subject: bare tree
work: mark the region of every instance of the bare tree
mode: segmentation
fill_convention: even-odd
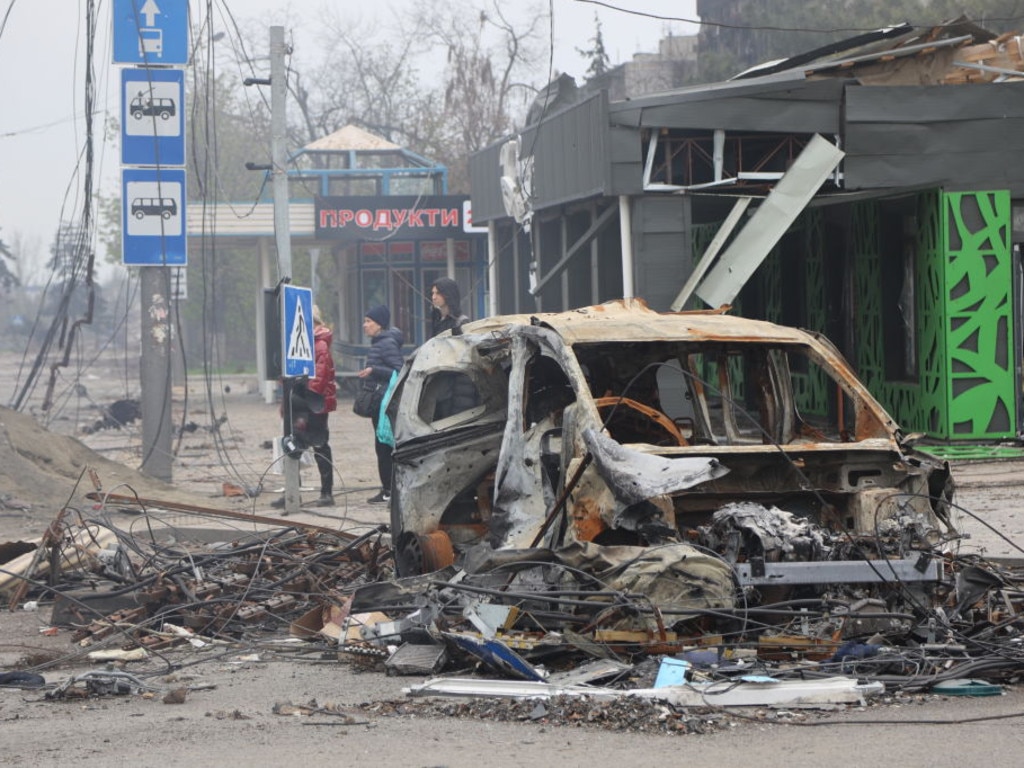
[[[0,285],[5,291],[20,284],[20,282],[15,272],[7,266],[7,261],[16,262],[16,257],[12,249],[6,245],[2,238],[0,238],[0,270]]]
[[[449,6],[447,14],[436,14],[425,8],[420,11],[417,24],[446,49],[447,56],[442,93],[438,102],[444,116],[432,148],[434,155],[448,164],[450,184],[455,190],[468,191],[468,156],[513,131],[517,114],[524,114],[537,88],[521,84],[539,74],[542,80],[551,75],[542,70],[544,59],[542,31],[548,15],[540,10],[523,14],[525,21],[515,22],[497,0],[492,0],[475,14],[463,7]]]
[[[546,76],[542,33],[545,13],[517,11],[516,22],[497,0],[489,0],[484,4],[459,3],[425,7],[410,17],[397,17],[385,28],[353,24],[351,17],[336,13],[323,18],[323,57],[316,63],[291,70],[288,86],[298,108],[298,124],[292,126],[292,141],[299,147],[351,123],[447,166],[451,192],[468,191],[468,156],[513,130],[518,109],[523,115],[537,88],[525,84]]]
[[[322,60],[306,70],[306,74],[295,69],[290,72],[289,88],[298,108],[301,126],[292,128],[292,141],[300,146],[331,133],[351,123],[399,144],[408,144],[427,96],[417,76],[416,60],[427,52],[421,38],[396,26],[387,29],[353,26],[350,18],[336,13],[324,19],[322,50],[326,52]]]

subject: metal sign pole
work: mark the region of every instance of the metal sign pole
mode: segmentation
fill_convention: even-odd
[[[292,270],[292,258],[290,244],[289,196],[287,173],[286,138],[286,81],[285,58],[287,50],[284,27],[273,25],[270,29],[272,168],[272,186],[274,205],[274,221],[280,281],[290,282]],[[285,510],[289,513],[298,512],[301,504],[299,458],[285,453],[283,460],[285,487]],[[286,436],[291,433],[290,412],[291,379],[285,374],[282,388],[284,423],[282,433]]]

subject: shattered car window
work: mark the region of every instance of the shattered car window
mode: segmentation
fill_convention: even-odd
[[[443,429],[445,420],[456,416],[465,415],[478,407],[481,402],[480,393],[474,381],[467,373],[455,371],[441,371],[428,376],[424,383],[419,404],[419,415],[422,420]]]
[[[622,402],[623,413],[607,413],[606,429],[621,442],[720,446],[779,443],[784,444],[802,440],[849,441],[856,439],[858,413],[841,385],[801,348],[771,348],[759,343],[717,347],[656,343],[645,345],[578,345],[574,351],[588,375],[588,385],[600,404]],[[638,430],[635,410],[654,424]],[[874,436],[884,436],[884,431],[875,423]]]

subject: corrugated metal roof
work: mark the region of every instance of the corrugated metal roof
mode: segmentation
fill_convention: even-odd
[[[609,117],[612,124],[634,127],[671,128],[709,130],[725,127],[730,130],[789,131],[833,133],[838,132],[840,121],[840,106],[845,82],[839,78],[806,80],[802,72],[791,71],[764,77],[684,89],[610,104]]]
[[[856,65],[915,56],[922,54],[927,54],[946,48],[958,48],[973,40],[972,36],[966,35],[949,39],[929,41],[893,49],[826,61],[809,63],[801,68],[807,74],[814,73],[818,74],[836,71],[848,70]]]
[[[274,212],[272,203],[260,203],[255,206],[243,203],[221,203],[203,208],[199,205],[190,205],[187,218],[187,233],[189,237],[209,236],[248,237],[274,236]],[[289,227],[293,237],[311,237],[315,236],[314,217],[314,204],[310,202],[294,202],[289,204]]]

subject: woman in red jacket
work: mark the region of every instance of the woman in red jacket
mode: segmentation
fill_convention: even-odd
[[[317,437],[314,447],[314,456],[320,478],[320,495],[315,505],[323,507],[334,506],[333,493],[333,455],[329,444],[328,415],[337,409],[335,366],[331,351],[333,336],[331,329],[324,323],[319,306],[313,306],[315,376],[308,381],[308,389],[322,396],[324,401],[323,409],[319,412],[310,414],[309,433]]]
[[[314,448],[314,457],[320,478],[320,494],[314,505],[324,507],[334,506],[333,493],[333,457],[329,442],[328,415],[337,408],[335,366],[331,351],[333,336],[331,329],[324,323],[319,307],[313,305],[313,316],[314,376],[307,381],[295,386],[289,394],[290,403],[281,407],[290,407],[290,426],[300,450],[310,447]],[[323,401],[313,406],[303,394],[314,393]],[[286,504],[283,496],[271,502],[271,507],[282,510]],[[299,452],[293,456],[298,459]]]

